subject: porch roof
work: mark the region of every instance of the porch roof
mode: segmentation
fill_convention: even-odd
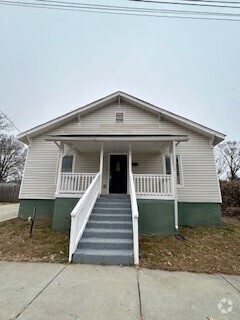
[[[83,134],[85,135],[79,135],[73,134],[75,135],[49,135],[45,136],[45,140],[48,141],[61,141],[65,142],[76,141],[97,141],[101,142],[108,141],[117,141],[136,142],[134,141],[143,142],[163,141],[166,142],[175,141],[179,142],[184,141],[188,141],[189,137],[186,135],[167,135],[157,134],[153,135],[153,134],[148,135],[144,134],[145,135],[136,134],[138,135],[128,134],[130,135],[124,134],[117,135],[113,134],[105,134],[89,135]]]
[[[77,152],[85,152],[89,153],[96,152],[100,152],[101,148],[101,144],[104,143],[104,152],[115,153],[124,153],[129,151],[130,144],[133,152],[144,153],[167,153],[172,150],[172,141],[181,142],[186,141],[190,138],[186,135],[125,135],[127,134],[121,135],[101,134],[99,135],[50,135],[45,137],[45,141],[52,141],[56,143],[62,142],[68,146],[72,151],[73,147]]]

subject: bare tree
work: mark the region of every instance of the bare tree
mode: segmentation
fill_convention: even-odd
[[[0,182],[7,182],[12,181],[17,182],[21,181],[24,165],[26,157],[26,150],[25,146],[12,135],[0,134]]]
[[[240,169],[240,142],[238,141],[227,141],[221,143],[217,146],[215,151],[216,157],[217,168],[219,176],[220,177],[228,178],[230,180],[239,179]]]
[[[0,132],[7,131],[9,131],[13,129],[13,126],[12,125],[6,116],[1,110],[0,113]]]

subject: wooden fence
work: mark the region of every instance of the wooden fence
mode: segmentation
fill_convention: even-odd
[[[5,183],[0,184],[0,202],[18,202],[18,198],[20,189],[20,185],[19,184]]]

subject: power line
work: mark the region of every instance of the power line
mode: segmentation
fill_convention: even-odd
[[[170,5],[174,5],[193,6],[207,7],[220,8],[225,8],[240,9],[240,7],[238,6],[233,6],[218,4],[220,5],[212,4],[202,3],[208,1],[201,1],[197,0],[193,1],[189,0],[178,0],[181,1],[187,1],[185,2],[181,2],[165,1],[147,0],[128,0],[128,1],[141,3],[150,3],[159,4]],[[199,2],[197,3],[189,3],[191,2]]]
[[[240,4],[240,1],[233,1],[211,0],[179,0],[177,1],[188,2],[193,2],[198,3],[196,2],[203,3],[201,2],[206,3],[214,3],[219,4],[217,3],[222,4],[220,3],[229,4]],[[156,0],[150,1],[151,0],[147,1],[135,0],[137,2],[144,2],[157,3],[161,4],[162,1],[161,0],[157,1]]]
[[[17,128],[13,122],[4,112],[0,110],[0,112],[10,123],[20,134],[22,132]]]
[[[86,6],[96,8],[107,8],[105,9],[112,8],[117,9],[117,8],[121,9],[132,10],[141,10],[141,9],[153,11],[158,10],[155,8],[151,8],[131,7],[121,6],[105,5],[101,5],[84,3],[74,2],[70,2],[55,0],[34,0],[34,1],[47,3],[53,3],[64,4],[69,5],[70,4],[82,6]],[[208,0],[204,1],[205,0],[177,0],[180,1],[200,2],[202,2],[229,3],[225,1]],[[240,9],[240,2],[231,2],[234,3],[239,4],[239,6],[224,6],[224,8],[227,8]],[[172,4],[176,5],[176,3],[175,2],[167,1],[160,1],[159,4]],[[137,0],[130,0],[128,1],[137,2],[143,2],[145,1]],[[183,3],[179,2],[179,5],[185,5],[187,4]],[[198,6],[198,5],[199,4],[195,3],[191,5]],[[222,8],[219,6],[214,6],[214,8]],[[205,5],[208,7],[213,7],[210,5]],[[145,2],[149,2],[151,1],[147,1]]]
[[[87,4],[83,3],[75,2],[70,2],[55,0],[51,1],[47,0],[34,0],[34,2],[14,1],[4,0],[0,0],[0,3],[8,3],[25,5],[29,6],[30,5],[44,7],[46,6],[60,8],[88,9],[96,8],[102,10],[128,12],[160,13],[183,14],[206,15],[210,15],[236,17],[240,17],[240,13],[238,14],[229,13],[213,12],[204,11],[178,10],[157,9],[130,7],[112,6]],[[35,3],[37,2],[41,2],[41,4]]]
[[[50,9],[69,11],[88,12],[105,14],[109,14],[133,16],[149,17],[162,18],[177,18],[184,19],[207,20],[231,21],[240,21],[239,19],[225,18],[207,17],[203,17],[189,16],[194,13],[191,13],[177,10],[173,12],[172,10],[159,11],[165,9],[160,9],[156,12],[163,12],[168,15],[148,14],[134,12],[127,7],[129,9],[123,9],[120,11],[108,11],[107,12],[105,6],[102,10],[99,5],[98,10],[94,8],[87,9],[82,6],[78,2],[78,5],[59,5],[51,4],[52,1],[41,0],[41,2],[45,2],[43,4],[31,2],[8,1],[0,0],[0,4],[20,7],[24,7]],[[199,12],[196,12],[196,15],[202,14],[207,15],[213,15],[214,13]],[[221,16],[228,15],[228,13],[222,13]],[[184,14],[184,16],[178,16],[175,14]],[[234,17],[238,17],[240,15],[234,15]],[[170,13],[175,15],[169,15]],[[221,13],[214,14],[217,15]]]

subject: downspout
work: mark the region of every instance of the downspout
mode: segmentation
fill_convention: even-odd
[[[179,231],[178,218],[178,203],[177,186],[177,171],[176,154],[176,141],[173,141],[173,146],[172,144],[173,150],[173,177],[174,195],[174,212],[175,224],[175,228],[177,232]]]

